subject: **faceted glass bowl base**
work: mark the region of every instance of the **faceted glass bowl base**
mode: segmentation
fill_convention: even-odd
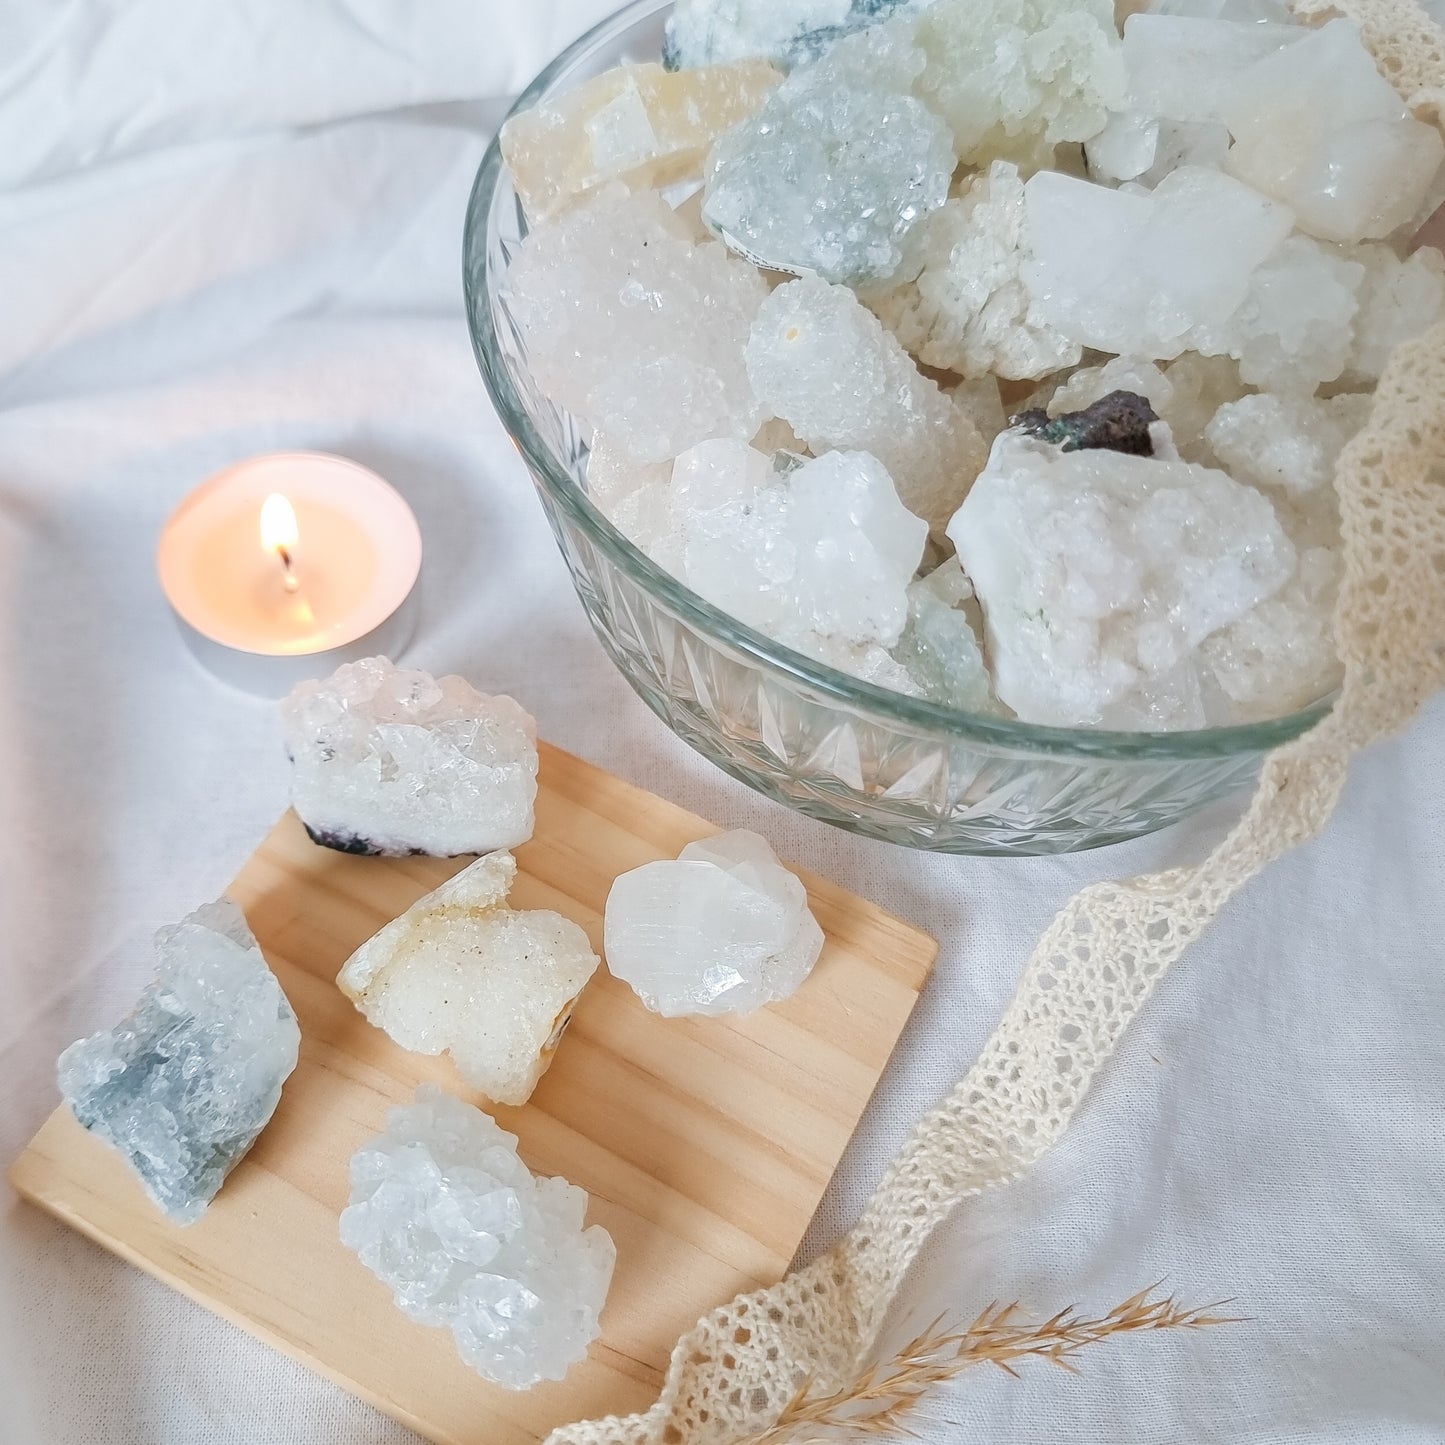
[[[658,568],[611,526],[586,497],[587,430],[538,390],[504,294],[505,273],[527,227],[495,141],[480,167],[466,219],[464,277],[473,343],[494,403],[527,463],[586,612],[605,649],[642,699],[676,734],[733,777],[804,814],[866,836],[934,851],[964,854],[1046,854],[1087,849],[1152,832],[1251,782],[1265,753],[1312,726],[1329,709],[1327,700],[1286,718],[1254,725],[1178,733],[1122,733],[1045,727],[971,714],[879,689],[789,650],[714,608]],[[639,0],[581,38],[540,75],[516,103],[521,110],[618,64],[657,59],[668,0]]]

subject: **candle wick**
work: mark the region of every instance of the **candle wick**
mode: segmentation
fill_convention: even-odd
[[[287,547],[279,544],[276,549],[284,569],[284,589],[289,594],[295,594],[299,589],[299,581],[295,574],[292,557]]]

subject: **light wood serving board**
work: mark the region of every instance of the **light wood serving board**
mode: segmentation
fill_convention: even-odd
[[[604,1225],[618,1248],[601,1338],[561,1382],[518,1393],[491,1386],[460,1363],[449,1332],[412,1323],[337,1236],[352,1152],[383,1129],[387,1109],[430,1080],[474,1101],[448,1061],[408,1054],[368,1024],[333,984],[354,947],[469,860],[356,858],[312,845],[294,815],[286,815],[228,890],[243,909],[301,1022],[301,1057],[272,1122],[199,1223],[182,1229],[163,1218],[119,1156],[57,1108],[10,1171],[16,1190],[112,1251],[333,1380],[438,1445],[521,1445],[571,1420],[643,1409],[655,1398],[675,1339],[708,1309],[782,1276],[910,1014],[937,952],[934,940],[833,884],[802,874],[827,942],[817,969],[793,999],[742,1018],[662,1020],[601,968],[583,994],[553,1065],[527,1106],[495,1111],[533,1171],[563,1175],[590,1192],[589,1221]],[[701,819],[558,750],[543,746],[535,839],[519,850],[514,906],[553,908],[582,924],[601,953],[603,902],[614,877],[715,830]]]

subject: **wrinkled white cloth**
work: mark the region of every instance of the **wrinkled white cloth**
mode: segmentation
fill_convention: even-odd
[[[459,235],[469,182],[507,95],[609,0],[346,0],[201,6],[178,0],[8,0],[0,10],[0,273],[0,961],[6,991],[0,1011],[0,1153],[8,1163],[56,1102],[54,1059],[65,1044],[122,1014],[151,972],[150,933],[221,890],[285,804],[273,710],[207,678],[184,653],[153,577],[154,540],[174,503],[215,468],[258,451],[311,446],[352,455],[393,479],[417,509],[427,543],[423,614],[409,661],[523,698],[548,738],[725,825],[758,828],[778,849],[926,927],[943,942],[936,974],[801,1251],[807,1258],[845,1229],[917,1116],[955,1081],[994,1024],[1039,929],[1078,885],[1197,855],[1231,814],[1228,806],[1152,839],[1071,859],[940,859],[853,839],[765,802],[703,763],[646,712],[594,643],[522,467],[486,400],[461,317]],[[1445,1439],[1445,794],[1445,707],[1435,704],[1411,732],[1361,763],[1329,832],[1253,883],[1163,983],[1060,1146],[1021,1183],[967,1203],[928,1249],[895,1316],[890,1338],[1012,1298],[1046,1314],[1072,1302],[1103,1310],[1157,1278],[1191,1302],[1232,1295],[1247,1324],[1093,1346],[1073,1376],[1044,1364],[968,1376],[933,1397],[918,1433],[927,1441],[1417,1444]],[[0,1219],[0,1440],[18,1445],[403,1445],[410,1433],[6,1194]]]

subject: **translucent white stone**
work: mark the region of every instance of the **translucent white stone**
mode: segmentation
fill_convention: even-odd
[[[1414,217],[1445,156],[1445,144],[1436,128],[1410,116],[1392,86],[1378,73],[1353,21],[1339,19],[1249,66],[1239,77],[1225,117],[1235,142],[1225,163],[1232,174],[1292,207],[1300,228],[1324,240],[1350,242],[1387,236]]]
[[[1046,406],[1049,416],[1056,417],[1067,412],[1081,411],[1114,392],[1123,390],[1146,398],[1159,416],[1167,422],[1174,393],[1174,385],[1163,371],[1151,361],[1132,357],[1114,357],[1100,366],[1079,368],[1054,392]]]
[[[1391,352],[1398,345],[1423,333],[1445,313],[1445,258],[1432,246],[1422,246],[1403,260],[1387,245],[1364,245],[1353,251],[1350,258],[1365,268],[1359,291],[1359,308],[1354,321],[1354,334],[1346,371],[1352,379],[1369,382],[1378,379]]]
[[[677,860],[655,862],[619,875],[609,893],[605,914],[605,949],[609,970],[632,987],[648,1008],[670,1017],[748,1012],[794,994],[817,961],[824,935],[809,910],[804,885],[780,864],[765,839],[754,833],[736,830],[686,846]]]
[[[560,1380],[600,1334],[599,1318],[616,1264],[614,1242],[601,1226],[584,1227],[587,1193],[561,1178],[534,1177],[517,1155],[517,1139],[485,1114],[429,1085],[420,1087],[412,1104],[390,1109],[386,1132],[360,1148],[350,1161],[351,1201],[340,1217],[340,1238],[393,1293],[397,1307],[416,1322],[451,1329],[461,1359],[486,1379],[515,1391],[547,1380]]]
[[[990,373],[1009,379],[1038,378],[1079,362],[1081,347],[1032,316],[1030,295],[1019,274],[1028,253],[1023,249],[1024,189],[1016,165],[996,161],[987,172],[974,176],[957,199],[951,200],[923,223],[918,236],[922,267],[917,279],[870,302],[873,310],[909,351],[930,365],[974,376]]]
[[[951,125],[959,159],[980,166],[997,159],[1011,160],[1029,169],[1050,165],[1057,144],[1087,140],[1103,127],[1109,111],[1123,108],[1124,70],[1111,0],[940,0],[923,11],[917,23],[917,37],[929,60],[916,92]]]
[[[1307,235],[1291,235],[1254,271],[1238,309],[1220,325],[1203,324],[1191,331],[1192,344],[1205,353],[1225,353],[1238,360],[1244,381],[1278,390],[1311,394],[1322,383],[1339,377],[1350,354],[1364,268]]]
[[[701,65],[748,56],[766,56],[788,67],[819,58],[841,37],[878,23],[899,11],[925,4],[930,0],[679,0],[668,23],[663,58],[671,68]]]
[[[905,43],[894,45],[890,29],[885,36],[887,47],[876,68],[854,64],[861,47],[869,54],[874,32],[847,39],[817,63],[795,71],[756,115],[718,140],[709,157],[703,218],[734,251],[770,269],[856,285],[889,280],[903,267],[908,233],[946,198],[955,162],[948,127],[920,101],[906,93],[907,83],[923,63],[922,54]]]
[[[1089,178],[1107,181],[1135,180],[1151,190],[1169,173],[1188,165],[1218,169],[1223,166],[1231,140],[1224,124],[1184,122],[1145,116],[1135,110],[1111,114],[1107,127],[1085,145]]]
[[[768,286],[756,270],[715,242],[695,243],[684,224],[657,194],[609,186],[527,235],[505,281],[511,309],[525,340],[529,366],[542,391],[594,427],[604,431],[633,461],[658,463],[698,442],[712,436],[752,437],[766,415],[749,387],[741,351]]]
[[[615,68],[511,118],[501,131],[500,144],[528,218],[534,225],[557,213],[578,196],[610,181],[620,181],[632,188],[661,189],[692,177],[701,180],[704,158],[716,138],[758,110],[782,75],[764,60],[749,60],[672,75],[653,63]]]
[[[886,649],[875,643],[854,644],[842,639],[811,634],[796,639],[793,644],[799,651],[861,681],[908,696],[921,696],[924,690],[907,666]]]
[[[272,1117],[284,1083],[297,1063],[300,1033],[294,1012],[262,955],[239,907],[225,897],[156,933],[157,973],[123,1023],[72,1044],[59,1057],[60,1092],[80,1123],[120,1152],[139,1176],[150,1196],[171,1219],[183,1225],[197,1221]]]
[[[1210,463],[1211,456],[1201,439],[1209,422],[1220,406],[1244,395],[1249,390],[1240,377],[1237,363],[1225,356],[1206,356],[1187,350],[1166,367],[1166,376],[1172,388],[1166,418],[1180,453],[1188,460]]]
[[[849,289],[803,278],[777,288],[760,309],[746,352],[748,372],[757,395],[816,452],[837,448],[864,450],[883,462],[906,507],[941,530],[984,461],[984,446],[971,420],[935,383],[923,377],[900,343]]]
[[[787,643],[804,647],[811,634],[845,643],[892,645],[901,633],[907,614],[906,587],[918,565],[927,526],[903,507],[886,470],[867,453],[833,452],[781,474],[760,453],[728,460],[715,449],[701,478],[691,455],[678,459],[684,485],[674,484],[674,523],[683,535],[683,579],[703,597],[748,624]]]
[[[1200,124],[1224,124],[1236,101],[1240,78],[1254,62],[1300,40],[1311,32],[1292,24],[1255,23],[1157,14],[1135,14],[1126,21],[1123,33],[1123,48],[1130,108],[1147,116]]]
[[[995,713],[999,710],[974,621],[964,608],[974,599],[973,589],[955,557],[909,587],[909,621],[892,655],[904,666],[920,692],[932,700],[969,712]]]
[[[1117,190],[1049,172],[1039,172],[1026,183],[1026,243],[1034,257],[1021,268],[1038,317],[1079,343],[1108,352],[1167,360],[1189,347],[1191,331],[1225,322],[1244,301],[1253,273],[1278,247],[1291,228],[1291,211],[1229,177],[1202,167],[1184,167],[1169,174],[1152,193]]]
[[[292,806],[315,841],[347,852],[401,856],[414,853],[451,856],[515,846],[531,838],[538,763],[534,720],[511,697],[482,695],[459,676],[434,677],[419,670],[399,669],[382,657],[341,666],[327,680],[301,682],[280,707],[291,760]]]
[[[599,963],[581,927],[551,910],[513,911],[505,901],[517,868],[511,853],[497,852],[480,859],[425,896],[355,951],[338,976],[338,985],[364,1015],[404,1049],[431,1056],[447,1051],[467,1082],[496,1104],[524,1103],[550,1063],[577,998]]]
[[[1236,479],[1296,496],[1332,487],[1335,467],[1345,445],[1367,418],[1371,398],[1347,393],[1328,400],[1259,392],[1221,406],[1206,429],[1206,437],[1219,461]]]
[[[1232,707],[1220,721],[1248,722],[1286,715],[1327,695],[1340,682],[1341,670],[1333,641],[1332,617],[1341,569],[1338,552],[1318,546],[1302,552],[1293,576],[1282,590],[1206,640],[1201,650],[1203,662]]]
[[[672,469],[672,462],[639,463],[632,460],[624,449],[605,433],[594,434],[589,450],[586,472],[587,496],[610,520],[627,498],[649,484],[669,481]]]
[[[1203,726],[1206,720],[1198,650],[1203,641],[1282,589],[1292,573],[1296,556],[1266,497],[1219,471],[1185,463],[1097,450],[1063,451],[1011,429],[996,441],[988,464],[948,529],[983,606],[996,694],[1024,720],[1055,725],[1167,729]]]
[[[958,408],[965,412],[978,432],[983,446],[988,448],[996,436],[1006,427],[1008,419],[997,378],[987,373],[961,382],[948,393]]]
[[[1151,0],[1146,9],[1152,14],[1185,16],[1198,18],[1230,20],[1251,23],[1291,23],[1293,18],[1286,4],[1281,0]]]

